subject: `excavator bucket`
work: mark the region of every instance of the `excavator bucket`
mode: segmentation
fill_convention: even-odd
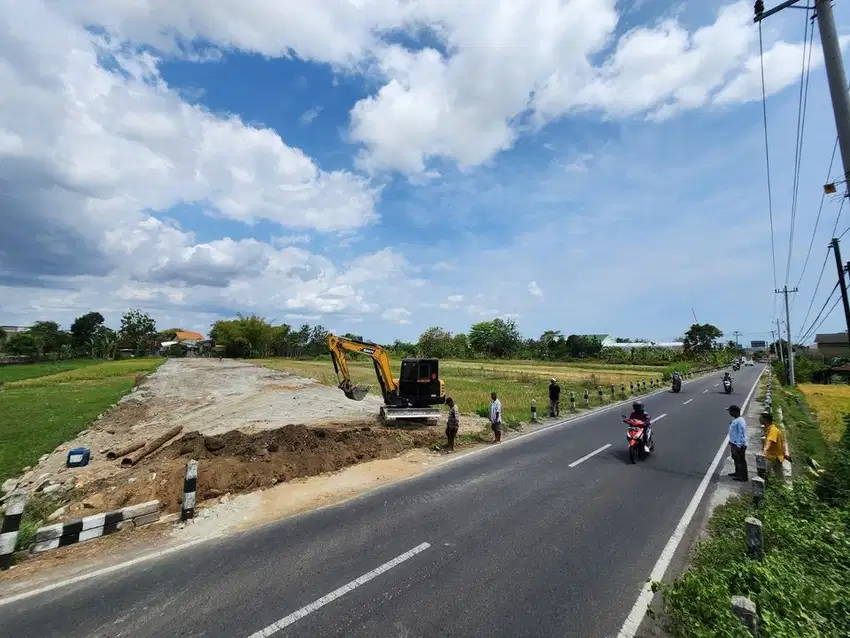
[[[366,397],[369,392],[369,386],[365,385],[352,385],[347,387],[342,388],[346,397],[352,400],[361,401]]]

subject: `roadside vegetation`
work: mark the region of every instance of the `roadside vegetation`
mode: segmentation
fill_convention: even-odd
[[[48,453],[86,428],[91,421],[134,387],[139,376],[155,370],[164,360],[157,357],[105,362],[85,361],[85,365],[61,366],[54,364],[21,364],[0,368],[0,374],[17,376],[18,380],[5,383],[0,392],[0,482],[19,473],[23,467],[34,465],[42,454]]]
[[[765,502],[757,510],[749,495],[734,498],[713,513],[706,539],[697,546],[689,571],[671,585],[664,586],[663,623],[670,634],[677,638],[751,637],[731,611],[729,602],[732,595],[745,595],[757,604],[761,635],[777,637],[833,637],[850,635],[850,507],[850,393],[847,386],[802,385],[800,391],[777,387],[773,392],[774,409],[781,406],[795,467],[793,491],[768,484]],[[755,561],[747,557],[744,519],[755,515],[764,525],[765,560]],[[809,460],[817,461],[816,469],[809,467]]]

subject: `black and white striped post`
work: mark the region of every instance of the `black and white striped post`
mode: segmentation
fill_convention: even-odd
[[[589,408],[589,393],[588,389],[585,389],[583,394],[584,400],[585,408]]]
[[[604,394],[601,385],[598,389],[599,402],[602,404],[604,403]]]
[[[634,384],[631,380],[629,386],[630,395],[633,395],[634,393]]]
[[[626,397],[625,389],[625,385],[623,384],[622,383],[620,388],[621,392],[621,395],[622,399],[625,399]]]
[[[190,460],[187,465],[187,470],[184,482],[180,520],[185,521],[193,519],[195,511],[196,499],[197,475],[197,468],[198,462],[195,460]]]
[[[645,393],[647,389],[646,385],[646,381],[644,379],[642,382],[642,388]]]
[[[570,403],[570,409],[571,411],[575,411],[575,395],[574,391],[570,391],[569,399]]]
[[[9,569],[11,566],[20,526],[22,516],[27,500],[27,491],[19,490],[10,494],[8,501],[6,510],[0,530],[0,569],[5,570]]]
[[[535,399],[531,399],[531,422],[534,423],[538,422],[537,415],[536,403]]]
[[[612,401],[615,397],[615,385],[613,384],[611,384],[610,388],[611,392],[611,395]]]

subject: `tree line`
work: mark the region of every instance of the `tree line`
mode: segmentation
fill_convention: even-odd
[[[653,347],[647,340],[619,338],[617,342],[647,345],[630,348],[608,348],[595,336],[567,334],[560,330],[546,330],[537,338],[523,337],[515,320],[498,318],[473,324],[467,332],[454,333],[438,325],[426,329],[414,343],[399,340],[383,345],[396,357],[428,357],[446,359],[530,359],[558,361],[562,360],[599,359],[612,363],[664,365],[679,361],[703,358],[717,352],[722,331],[710,324],[693,324],[681,339],[684,345],[682,351]],[[122,352],[142,356],[158,352],[161,343],[173,340],[178,327],[159,331],[153,316],[138,309],[131,309],[124,313],[118,331],[107,327],[101,312],[90,312],[76,318],[66,332],[54,321],[38,321],[24,333],[0,334],[0,350],[6,354],[29,358],[68,358],[77,356],[110,359]],[[304,324],[297,327],[284,323],[275,325],[260,316],[237,314],[236,318],[216,321],[209,330],[214,354],[235,358],[275,356],[309,358],[326,355],[328,330],[324,326]],[[165,352],[173,356],[185,355],[185,346],[175,345]],[[346,333],[341,336],[363,341],[363,335]]]

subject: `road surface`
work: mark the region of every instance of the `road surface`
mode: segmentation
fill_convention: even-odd
[[[686,383],[681,393],[663,392],[644,399],[647,410],[656,420],[657,453],[636,465],[629,464],[619,407],[459,457],[424,475],[379,489],[351,501],[190,548],[93,579],[0,606],[0,636],[20,638],[133,636],[292,637],[579,636],[583,638],[617,636],[635,601],[713,461],[727,432],[729,403],[743,404],[761,369],[753,366],[737,372],[734,395],[723,395],[718,375]]]

